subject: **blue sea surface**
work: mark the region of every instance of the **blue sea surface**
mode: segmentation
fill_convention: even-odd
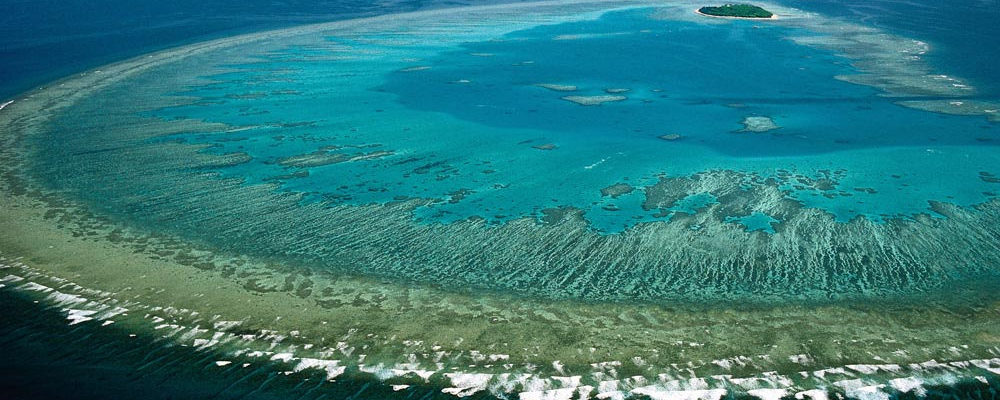
[[[990,43],[1000,36],[1000,2],[991,0],[926,1],[892,0],[790,0],[781,3],[793,7],[847,20],[882,29],[899,35],[924,41],[931,45],[931,52],[924,56],[936,69],[971,81],[981,94],[996,99],[1000,94],[1000,47]]]
[[[358,16],[420,9],[429,3],[420,1],[381,2],[353,1],[228,1],[224,0],[163,2],[150,0],[92,2],[80,0],[52,1],[11,0],[4,2],[4,12],[0,14],[0,85],[0,98],[6,98],[51,80],[113,61],[168,47],[225,35]],[[871,25],[930,42],[935,47],[929,56],[938,67],[971,80],[983,93],[1000,94],[1000,48],[986,44],[980,39],[1000,37],[997,2],[989,0],[928,1],[874,0],[786,0],[782,4]],[[457,3],[441,2],[436,6],[449,6]]]
[[[131,0],[86,1],[82,0],[48,1],[11,0],[3,2],[0,22],[0,99],[10,97],[52,80],[104,64],[166,48],[219,37],[296,25],[380,14],[411,11],[431,6],[437,7],[467,4],[467,2],[440,2],[417,0],[374,2],[357,0],[283,1],[254,0],[246,1],[212,0],[204,1],[182,0],[175,1]]]

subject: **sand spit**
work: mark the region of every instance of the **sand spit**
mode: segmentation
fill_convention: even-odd
[[[612,37],[617,36],[621,36],[633,34],[633,32],[613,32],[609,33],[600,33],[578,34],[570,34],[558,35],[552,38],[554,40],[571,40],[590,39]]]
[[[561,97],[561,99],[584,106],[598,106],[604,103],[622,101],[627,99],[627,96],[615,95],[595,95],[593,96],[567,96]]]
[[[532,148],[540,150],[553,150],[558,148],[559,147],[555,144],[551,143],[544,143],[546,144],[536,145],[532,146]]]
[[[578,90],[578,87],[574,85],[549,84],[547,83],[540,83],[533,86],[535,86],[559,92],[570,92]]]
[[[405,68],[399,70],[399,72],[413,72],[427,70],[431,68],[430,66],[414,66]]]

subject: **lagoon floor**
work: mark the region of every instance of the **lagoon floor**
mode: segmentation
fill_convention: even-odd
[[[31,91],[0,110],[3,127],[0,224],[0,295],[20,313],[31,303],[42,311],[8,318],[3,334],[21,361],[35,366],[11,390],[33,394],[33,379],[50,374],[68,386],[99,369],[126,398],[145,381],[183,379],[163,392],[196,397],[415,398],[481,397],[535,399],[604,398],[720,399],[725,396],[876,399],[951,393],[966,399],[993,396],[1000,369],[1000,201],[997,101],[989,92],[924,60],[929,44],[862,24],[773,4],[776,21],[708,19],[691,12],[694,3],[572,1],[469,7],[375,17],[237,36],[175,48],[105,66]],[[77,371],[68,360],[93,360],[94,370]],[[81,386],[80,396],[100,397],[101,387]]]

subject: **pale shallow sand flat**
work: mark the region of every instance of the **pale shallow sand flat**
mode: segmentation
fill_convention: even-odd
[[[772,118],[764,116],[748,116],[741,122],[744,126],[742,132],[762,133],[781,128],[773,120]]]
[[[560,99],[584,106],[598,106],[604,103],[623,101],[627,99],[627,96],[615,95],[604,95],[582,96],[573,95],[575,96],[565,96]]]
[[[533,86],[535,86],[559,92],[570,92],[575,91],[579,88],[574,85],[555,84],[547,83],[540,83]]]

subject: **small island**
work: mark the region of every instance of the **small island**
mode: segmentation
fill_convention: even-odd
[[[728,4],[717,7],[711,6],[702,7],[696,11],[700,14],[715,17],[738,18],[765,19],[775,18],[774,14],[758,6],[747,4]]]

